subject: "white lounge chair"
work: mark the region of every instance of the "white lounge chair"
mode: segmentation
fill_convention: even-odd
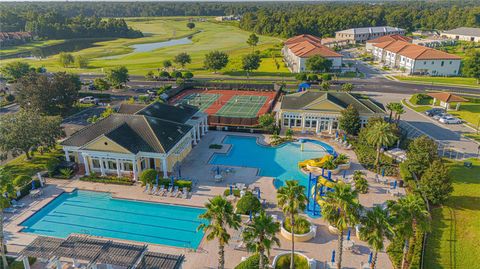
[[[183,187],[182,192],[182,197],[183,199],[187,199],[188,197],[188,191],[187,187]]]
[[[157,187],[158,189],[157,185],[154,185],[150,193],[148,194],[154,195],[157,191]]]
[[[12,206],[15,208],[21,208],[25,207],[25,204],[17,201],[17,199],[16,201],[15,199],[11,201]]]
[[[14,214],[14,213],[18,210],[12,207],[7,208],[3,209],[3,212],[8,213]]]
[[[149,193],[150,191],[150,185],[148,182],[145,187],[144,193]]]
[[[178,191],[178,186],[175,186],[173,192],[172,191],[171,197],[176,197],[178,193],[179,189]]]
[[[155,194],[155,195],[159,196],[163,196],[163,195],[165,191],[165,187],[166,186],[162,185],[160,187]]]

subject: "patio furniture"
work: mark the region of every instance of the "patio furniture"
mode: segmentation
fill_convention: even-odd
[[[148,194],[153,195],[157,192],[157,188],[158,188],[156,184],[152,189],[150,193]]]
[[[144,193],[149,193],[150,191],[150,185],[148,182],[145,187]]]
[[[13,199],[11,202],[12,206],[15,208],[21,208],[25,207],[25,204],[17,201],[18,200]]]
[[[39,189],[34,189],[36,190],[32,190],[30,191],[30,195],[32,198],[39,197],[37,196],[41,195],[41,190]]]
[[[343,244],[343,249],[346,250],[352,250],[355,245],[354,241],[352,240],[345,240]]]
[[[9,213],[12,214],[16,213],[17,209],[13,208],[14,207],[11,207],[3,209],[4,214],[5,213]]]
[[[162,185],[160,187],[155,194],[155,195],[160,196],[158,195],[163,195],[163,194],[165,191],[165,187],[166,186]]]
[[[176,197],[179,191],[179,190],[178,186],[175,186],[173,191],[171,195],[171,197]]]
[[[183,187],[182,190],[182,197],[183,199],[187,199],[188,197],[188,191],[187,187]]]

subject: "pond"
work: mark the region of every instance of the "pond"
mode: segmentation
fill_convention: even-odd
[[[112,40],[110,39],[74,39],[70,40],[66,40],[64,43],[43,47],[35,48],[30,51],[22,52],[1,56],[2,59],[19,58],[45,58],[57,54],[61,52],[73,52],[88,48],[98,46],[93,43],[101,41]]]
[[[135,53],[152,51],[161,48],[174,46],[179,45],[191,44],[192,43],[191,38],[191,36],[187,37],[186,37],[178,39],[172,39],[167,41],[148,43],[131,45],[130,48],[133,48],[133,51],[129,53],[123,54],[104,57],[100,58],[103,59],[115,59],[127,56]]]

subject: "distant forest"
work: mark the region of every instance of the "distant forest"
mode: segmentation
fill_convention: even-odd
[[[444,30],[463,26],[480,27],[480,2],[476,0],[464,1],[412,1],[384,2],[378,1],[373,3],[357,2],[260,2],[144,2],[32,2],[12,2],[0,3],[0,30],[5,31],[32,31],[40,36],[48,38],[60,38],[64,36],[81,36],[83,32],[90,36],[133,36],[142,34],[128,28],[122,20],[101,20],[100,18],[166,16],[201,16],[244,15],[238,27],[263,34],[287,37],[302,33],[306,33],[322,36],[332,36],[335,31],[354,27],[387,25],[400,27],[411,31],[417,29],[433,29]]]

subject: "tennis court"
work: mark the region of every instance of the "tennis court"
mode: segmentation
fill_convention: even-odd
[[[266,102],[267,98],[266,96],[246,95],[235,95],[226,102],[218,111],[215,115],[218,116],[226,117],[247,118],[251,118],[256,117],[259,111]]]
[[[212,93],[201,93],[195,92],[197,93],[191,93],[183,97],[182,98],[179,102],[179,103],[191,105],[198,107],[199,109],[203,111],[205,110],[213,104],[220,96],[220,94]]]

